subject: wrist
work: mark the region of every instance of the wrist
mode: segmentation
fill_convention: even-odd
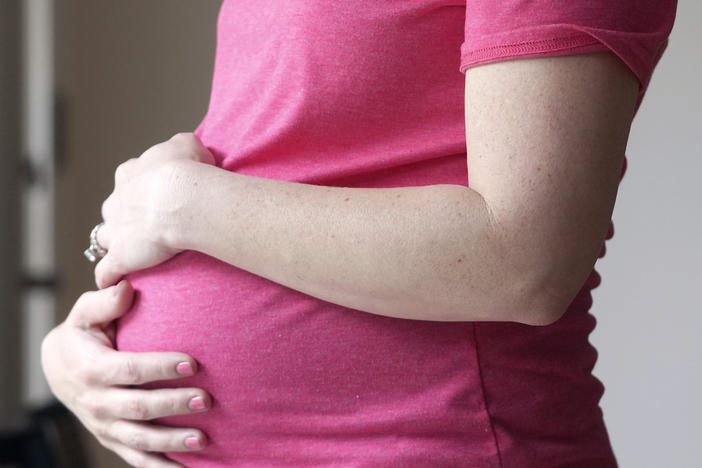
[[[195,230],[201,221],[200,216],[199,200],[201,196],[201,191],[204,187],[202,180],[204,173],[203,169],[208,168],[206,164],[190,160],[176,160],[171,162],[164,168],[166,171],[164,189],[162,196],[162,203],[163,209],[160,217],[158,242],[165,247],[179,251],[193,248],[193,239],[195,235]]]

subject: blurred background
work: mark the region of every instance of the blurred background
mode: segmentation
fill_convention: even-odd
[[[100,219],[100,205],[112,189],[115,166],[180,131],[193,131],[206,112],[214,57],[216,18],[221,1],[155,0],[61,0],[0,0],[0,308],[0,468],[31,466],[116,468],[127,466],[99,445],[54,403],[40,369],[40,344],[44,335],[66,316],[80,292],[94,288],[91,265],[82,257],[90,230]],[[702,308],[697,294],[702,287],[702,190],[698,181],[702,170],[702,94],[699,89],[702,77],[702,33],[697,23],[702,14],[702,4],[693,0],[680,0],[674,31],[632,128],[627,154],[630,166],[620,188],[614,214],[615,234],[597,268],[604,280],[593,293],[597,328],[590,338],[600,354],[595,373],[607,387],[601,405],[618,461],[622,467],[699,467],[699,445],[702,440]],[[32,452],[33,464],[12,460],[20,451]],[[41,460],[45,448],[60,447],[53,461]]]

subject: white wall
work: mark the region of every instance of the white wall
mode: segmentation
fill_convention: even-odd
[[[702,14],[702,3],[696,0],[681,0],[669,46],[655,72],[649,90],[635,119],[627,151],[629,166],[620,188],[614,214],[615,236],[608,244],[607,254],[596,266],[604,281],[593,293],[594,301],[592,312],[599,321],[591,340],[600,353],[595,372],[607,388],[601,404],[615,452],[622,468],[702,468],[702,308],[699,295],[702,289],[702,186],[700,179],[702,172],[702,34],[698,24]]]

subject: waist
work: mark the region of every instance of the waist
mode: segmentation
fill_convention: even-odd
[[[599,417],[590,397],[587,409],[561,391],[565,386],[576,393],[598,393],[591,376],[582,374],[578,360],[569,365],[567,355],[555,359],[544,354],[541,363],[553,373],[549,379],[541,379],[537,368],[531,378],[523,369],[524,360],[535,359],[540,350],[530,349],[524,340],[538,328],[512,324],[486,324],[485,335],[496,339],[502,332],[494,328],[506,325],[503,337],[526,348],[521,353],[504,341],[488,358],[501,366],[479,361],[475,324],[468,322],[436,322],[396,319],[353,310],[313,298],[195,252],[184,252],[170,261],[129,277],[137,293],[133,309],[118,323],[117,348],[134,351],[180,351],[194,356],[201,370],[192,378],[153,384],[147,387],[198,386],[211,393],[215,405],[208,413],[162,419],[163,424],[202,428],[212,442],[203,452],[171,455],[188,466],[328,466],[348,459],[348,466],[378,466],[377,461],[387,459],[390,465],[417,466],[464,466],[465,460],[475,460],[475,466],[496,466],[497,447],[482,387],[481,364],[491,370],[490,384],[519,390],[522,407],[538,413],[543,407],[568,406],[570,414],[577,411]],[[518,420],[527,417],[526,413],[513,414]],[[520,381],[512,380],[519,368]],[[510,411],[501,410],[509,421]],[[581,328],[576,334],[588,336]],[[541,425],[553,424],[544,418]],[[500,367],[505,379],[500,383]],[[550,391],[556,384],[560,392]]]

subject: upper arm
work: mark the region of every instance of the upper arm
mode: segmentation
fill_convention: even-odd
[[[528,313],[538,315],[538,320],[531,317],[527,321],[549,323],[560,317],[584,283],[596,260],[608,228],[618,188],[627,140],[639,89],[639,81],[613,53],[598,53],[513,60],[477,66],[467,70],[465,100],[467,156],[469,187],[481,194],[490,208],[504,248],[504,266],[525,280],[514,288],[529,288],[534,302]]]

